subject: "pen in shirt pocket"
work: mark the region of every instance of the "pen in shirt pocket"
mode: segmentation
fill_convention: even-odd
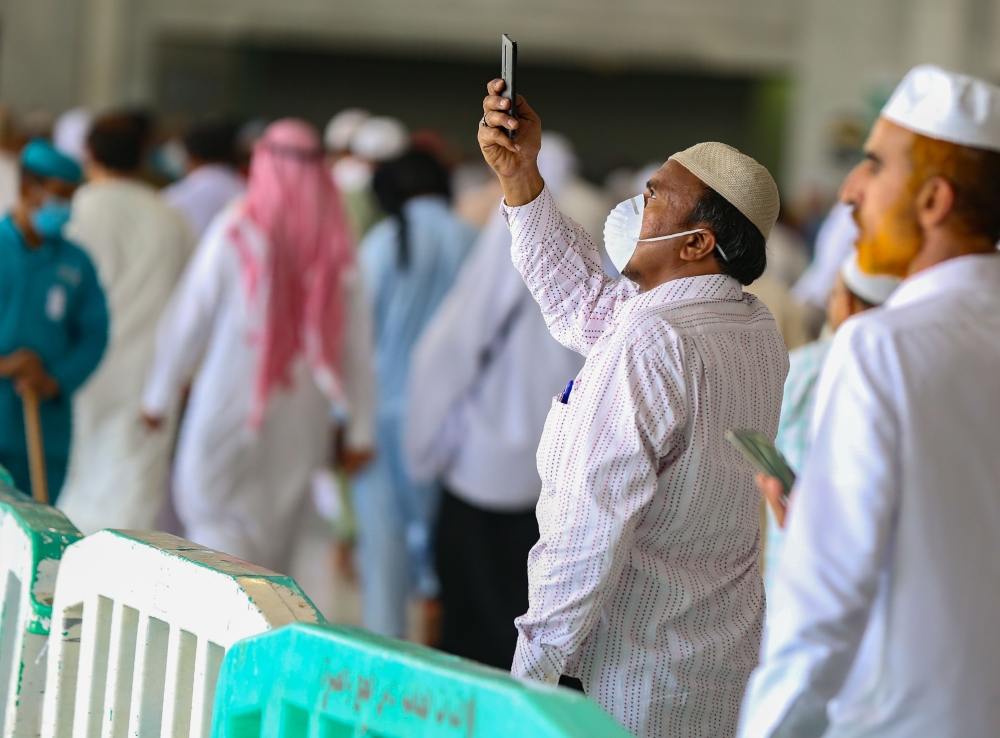
[[[574,386],[574,380],[570,380],[560,398],[560,402],[563,404],[568,404],[571,393]]]

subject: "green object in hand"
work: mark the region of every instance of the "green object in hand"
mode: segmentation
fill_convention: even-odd
[[[726,439],[734,445],[753,466],[759,472],[778,479],[784,487],[784,497],[786,502],[796,480],[796,475],[787,462],[785,458],[769,439],[757,431],[749,430],[730,430],[726,432]]]

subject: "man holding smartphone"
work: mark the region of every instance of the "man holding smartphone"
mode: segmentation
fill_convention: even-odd
[[[788,360],[783,340],[766,306],[741,288],[761,276],[766,264],[765,242],[778,213],[777,187],[764,167],[722,143],[701,144],[674,155],[649,181],[646,191],[616,206],[604,228],[608,256],[628,279],[615,282],[602,271],[599,251],[584,230],[558,212],[536,165],[542,124],[521,96],[517,98],[517,119],[508,115],[510,101],[501,96],[503,80],[490,82],[478,137],[485,158],[499,176],[506,197],[502,210],[512,233],[512,257],[557,341],[587,357],[583,369],[552,402],[537,456],[543,490],[536,509],[541,538],[529,556],[529,610],[515,622],[520,633],[512,671],[517,676],[555,684],[563,674],[580,679],[586,692],[638,737],[733,736],[746,683],[758,656],[765,601],[759,568],[759,503],[751,466],[724,438],[729,427],[753,428],[774,439]]]
[[[835,336],[819,382],[808,458],[792,494],[787,539],[775,579],[764,658],[748,692],[741,729],[742,738],[818,735],[891,738],[930,736],[994,737],[1000,734],[1000,460],[996,447],[996,420],[1000,413],[1000,261],[995,246],[1000,237],[1000,87],[928,65],[911,70],[885,106],[866,144],[866,159],[851,172],[841,191],[859,226],[858,265],[865,272],[906,278],[884,305],[848,320]],[[785,517],[775,479],[760,480],[780,522]]]

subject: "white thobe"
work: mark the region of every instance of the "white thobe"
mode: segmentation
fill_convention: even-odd
[[[170,204],[185,215],[198,239],[202,237],[215,217],[228,204],[244,192],[246,185],[245,180],[233,167],[222,164],[208,164],[196,168],[180,180],[163,189],[163,195]]]
[[[759,499],[752,468],[724,438],[727,428],[751,428],[775,437],[788,358],[782,338],[767,308],[729,276],[709,275],[670,281],[642,294],[629,280],[614,282],[601,271],[598,251],[583,231],[558,213],[547,189],[530,205],[504,209],[513,237],[512,256],[557,340],[588,357],[565,404],[555,396],[537,454],[543,487],[537,510],[541,538],[529,557],[530,610],[516,622],[520,634],[512,673],[554,683],[562,673],[580,678],[588,694],[637,736],[733,736],[747,678],[757,661],[764,610],[763,588],[759,568]]]
[[[0,216],[5,215],[11,211],[19,199],[20,191],[20,164],[17,156],[5,150],[0,150]]]
[[[582,358],[553,339],[522,278],[510,262],[511,234],[502,215],[496,210],[463,265],[455,284],[428,324],[414,350],[411,364],[406,422],[406,450],[410,470],[419,482],[442,478],[452,494],[481,509],[506,512],[532,510],[542,487],[534,458],[551,397],[574,378],[584,363]]]
[[[1000,406],[1000,257],[989,255],[951,259],[907,279],[884,306],[850,319],[836,334],[820,380],[813,423],[810,457],[793,493],[785,547],[775,576],[774,617],[768,620],[763,660],[748,689],[741,732],[743,738],[774,736],[836,736],[894,738],[919,736],[994,737],[1000,735],[1000,522],[1000,462],[995,443]]]
[[[330,451],[330,401],[323,394],[302,356],[294,363],[291,387],[273,389],[261,426],[257,430],[249,424],[259,352],[255,339],[264,330],[264,300],[248,301],[242,269],[231,229],[239,227],[243,242],[263,261],[267,247],[266,236],[243,215],[241,199],[229,206],[212,224],[184,275],[159,331],[155,361],[146,386],[143,402],[146,412],[157,416],[172,404],[201,358],[179,437],[175,470],[175,504],[189,539],[274,570],[286,572],[292,544],[300,524],[313,472],[327,462]],[[354,267],[343,275],[346,315],[341,383],[348,411],[347,442],[351,448],[372,447],[374,386],[371,361],[371,316],[360,277]]]
[[[167,467],[175,413],[166,411],[166,427],[159,433],[147,433],[141,425],[140,402],[144,381],[153,357],[157,325],[194,246],[194,238],[185,220],[148,185],[135,180],[121,178],[87,184],[79,189],[73,201],[73,216],[66,235],[83,246],[94,262],[107,297],[110,319],[109,345],[99,368],[73,398],[74,422],[67,477],[58,505],[85,535],[107,527],[142,530],[155,528],[164,502]]]

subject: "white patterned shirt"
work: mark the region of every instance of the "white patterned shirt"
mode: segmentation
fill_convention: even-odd
[[[529,556],[530,610],[516,621],[520,634],[512,672],[517,676],[553,683],[563,674],[580,678],[589,696],[638,736],[733,736],[748,675],[757,663],[765,601],[759,568],[759,498],[751,466],[724,440],[727,428],[752,428],[775,438],[788,359],[783,340],[767,307],[728,276],[712,275],[674,280],[642,294],[632,281],[613,281],[601,271],[599,253],[585,232],[558,212],[546,188],[531,204],[503,209],[513,236],[512,256],[557,340],[588,357],[565,403],[554,397],[537,457],[543,487],[537,510],[541,538]]]

